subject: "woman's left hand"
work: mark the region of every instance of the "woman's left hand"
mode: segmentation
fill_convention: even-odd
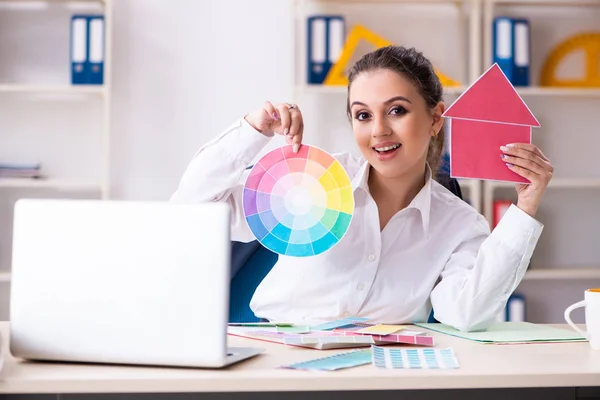
[[[548,159],[536,145],[527,143],[515,143],[500,147],[503,153],[502,158],[506,163],[508,168],[531,182],[530,184],[517,184],[516,187],[518,198],[517,206],[534,218],[542,197],[553,174],[553,167]]]

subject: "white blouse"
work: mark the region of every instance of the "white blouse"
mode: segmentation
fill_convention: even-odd
[[[335,156],[346,170],[351,180],[355,202],[354,214],[346,235],[331,250],[316,256],[299,258],[282,256],[254,293],[250,306],[256,316],[270,320],[309,324],[352,316],[365,317],[374,322],[396,324],[426,321],[432,308],[436,319],[463,331],[485,329],[504,308],[509,297],[521,281],[543,228],[541,224],[513,204],[491,234],[487,220],[468,204],[453,194],[429,176],[425,185],[409,205],[392,217],[384,229],[380,231],[378,209],[368,189],[368,162],[343,153]],[[241,118],[216,138],[200,148],[189,164],[171,201],[187,203],[221,201],[230,204],[232,211],[232,240],[246,242],[256,240],[245,220],[242,202],[243,188],[250,164],[270,139],[258,132]]]

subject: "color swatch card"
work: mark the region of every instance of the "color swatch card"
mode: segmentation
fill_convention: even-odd
[[[433,336],[423,335],[419,332],[403,331],[398,333],[383,335],[367,334],[363,334],[356,332],[351,331],[347,332],[339,332],[347,336],[360,336],[370,338],[374,344],[383,343],[396,343],[411,344],[425,346],[435,346],[435,340]]]
[[[330,335],[321,335],[307,334],[291,335],[291,334],[283,337],[283,343],[289,345],[304,345],[327,344],[348,344],[346,345],[354,344],[358,347],[364,346],[377,343],[376,342],[373,337],[367,335],[363,336],[352,336]]]
[[[355,324],[367,321],[367,318],[355,317],[349,317],[343,319],[326,322],[322,324],[311,326],[311,330],[316,331],[325,331],[343,327],[354,326]]]
[[[443,349],[406,349],[372,346],[372,364],[380,368],[399,369],[454,369],[459,368],[458,362],[451,348]]]
[[[354,198],[350,179],[341,164],[332,156],[326,152],[313,146],[302,145],[297,154],[292,152],[292,146],[288,145],[269,152],[255,164],[246,181],[243,196],[243,207],[247,223],[256,238],[263,246],[276,253],[289,256],[302,257],[317,255],[329,250],[342,239],[349,227],[354,210]]]
[[[400,331],[405,328],[400,325],[392,325],[378,324],[368,327],[366,327],[356,331],[358,333],[362,334],[385,335],[395,333]]]
[[[298,363],[283,366],[283,368],[306,370],[320,370],[331,371],[363,365],[372,363],[372,358],[371,349],[365,350],[356,350],[335,355]]]

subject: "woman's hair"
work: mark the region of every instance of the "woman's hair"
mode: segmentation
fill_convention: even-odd
[[[407,48],[400,46],[387,46],[376,50],[365,55],[352,67],[349,73],[348,94],[355,78],[362,73],[380,69],[385,69],[396,72],[411,81],[425,100],[428,107],[433,108],[442,100],[443,87],[431,63],[424,55],[413,48]],[[444,130],[443,125],[441,131],[430,140],[427,156],[427,161],[432,171],[432,179],[436,176],[444,146]],[[347,113],[349,118],[351,116],[348,97],[347,106]]]

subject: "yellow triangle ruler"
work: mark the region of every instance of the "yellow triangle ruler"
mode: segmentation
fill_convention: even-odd
[[[361,25],[356,25],[349,34],[343,49],[336,63],[331,68],[324,81],[324,85],[335,86],[341,85],[345,86],[349,83],[345,71],[350,60],[361,40],[365,40],[377,48],[385,47],[391,45],[391,42]],[[436,70],[439,79],[444,87],[457,87],[461,84]]]

